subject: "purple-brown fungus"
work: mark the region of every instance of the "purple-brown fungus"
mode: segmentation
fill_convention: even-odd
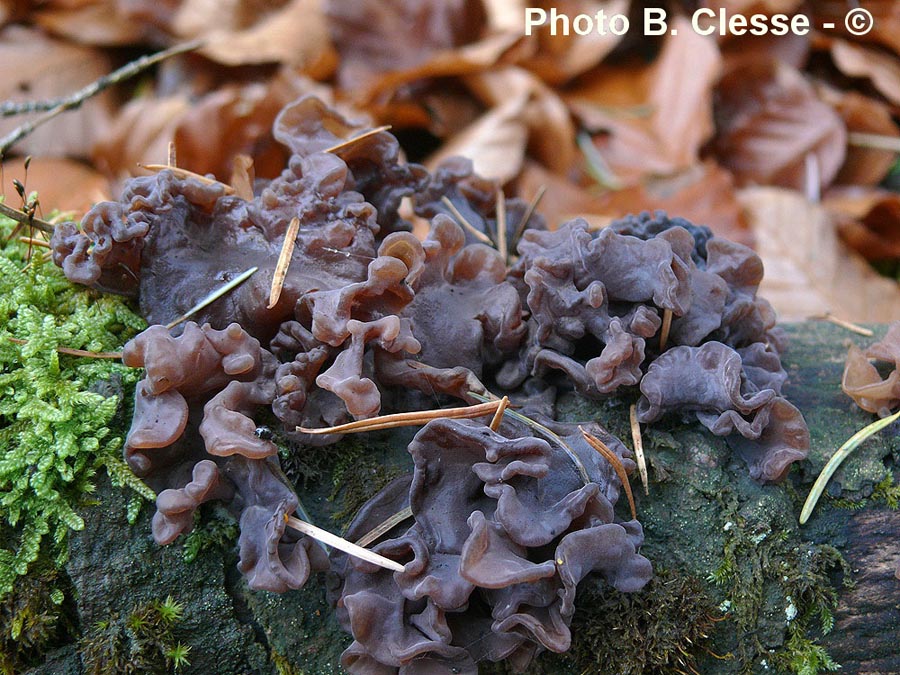
[[[692,417],[728,441],[760,482],[779,480],[809,449],[809,435],[801,414],[781,393],[785,381],[772,308],[757,295],[763,265],[752,251],[681,219],[646,213],[621,220],[596,233],[578,219],[550,232],[522,200],[503,198],[496,184],[475,175],[468,159],[450,159],[432,173],[404,161],[395,136],[344,116],[308,96],[285,107],[274,124],[274,136],[292,152],[286,169],[272,181],[258,181],[252,200],[233,195],[222,183],[169,170],[130,180],[118,201],[97,204],[78,226],[58,226],[52,240],[53,257],[72,281],[135,297],[151,326],[123,348],[124,363],[144,369],[124,456],[134,471],[159,491],[153,534],[163,544],[190,529],[196,509],[209,500],[225,500],[240,519],[240,566],[251,587],[281,592],[301,587],[312,572],[332,567],[341,580],[335,596],[341,620],[355,639],[342,660],[351,672],[474,672],[478,661],[507,659],[523,668],[539,650],[566,651],[577,583],[594,570],[620,591],[640,590],[650,576],[650,563],[638,553],[644,535],[638,521],[619,522],[613,512],[622,484],[612,465],[575,429],[552,421],[556,393],[574,389],[585,397],[633,396],[643,423],[673,414]],[[431,421],[409,447],[415,471],[373,497],[357,516],[347,537],[355,540],[409,506],[413,516],[378,540],[375,551],[405,565],[397,574],[340,554],[328,560],[319,544],[287,527],[300,502],[279,468],[277,439],[301,447],[338,440],[301,431],[462,398],[471,402],[492,392],[508,392],[535,419],[562,438],[551,443],[506,420],[497,431],[475,422]],[[278,303],[266,306],[285,236],[295,217],[299,224]],[[431,225],[423,241],[412,235],[399,210],[403,199]],[[257,272],[180,323],[190,308],[253,266]],[[604,440],[627,471],[634,465],[623,445],[593,423],[585,429]],[[880,390],[885,384],[859,376],[852,383]],[[257,429],[275,419],[275,440]]]
[[[404,572],[393,573],[341,554],[333,555],[340,579],[337,604],[339,619],[355,638],[341,660],[349,672],[438,672],[477,673],[476,662],[507,659],[522,668],[541,650],[567,651],[571,638],[569,630],[577,584],[592,571],[601,574],[613,588],[629,593],[641,589],[651,576],[650,562],[638,553],[644,535],[638,521],[618,522],[612,511],[621,486],[611,468],[575,433],[562,434],[591,479],[586,484],[567,454],[543,440],[523,434],[508,423],[497,433],[476,422],[437,420],[422,428],[408,448],[416,464],[412,479],[398,479],[368,503],[350,526],[348,538],[360,538],[390,515],[410,506],[412,519],[395,527],[373,550],[405,564]],[[614,438],[609,445],[629,465],[628,451]]]

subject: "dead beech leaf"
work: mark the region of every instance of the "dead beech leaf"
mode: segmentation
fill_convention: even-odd
[[[713,133],[712,106],[712,88],[720,74],[721,58],[716,42],[694,32],[685,18],[672,20],[671,26],[679,33],[666,39],[664,47],[654,63],[644,68],[623,70],[618,67],[599,67],[583,86],[574,89],[566,97],[567,103],[586,128],[601,135],[595,138],[595,144],[613,172],[627,182],[635,182],[648,175],[676,173],[693,165],[698,161],[700,147]]]
[[[731,170],[740,184],[770,184],[798,189],[807,186],[808,156],[814,156],[821,189],[831,183],[844,162],[847,136],[843,121],[831,107],[821,101],[801,73],[783,64],[772,62],[764,62],[739,68],[725,76],[719,86],[716,113],[719,131],[713,145],[715,153],[722,165]]]
[[[282,5],[254,2],[235,2],[230,16],[222,11],[222,3],[214,0],[185,0],[173,21],[173,30],[183,38],[204,37],[208,43],[199,52],[220,63],[233,66],[254,64],[277,63],[292,67],[313,77],[325,77],[334,69],[337,57],[330,40],[327,22],[322,5],[324,0],[292,0]]]
[[[840,91],[822,88],[820,94],[825,102],[830,103],[842,118],[849,132],[867,133],[885,137],[900,138],[900,128],[894,123],[889,107],[882,102],[853,91]],[[836,178],[836,183],[851,185],[876,185],[882,181],[896,162],[897,156],[895,152],[849,144],[844,163]]]
[[[77,43],[104,46],[126,46],[145,41],[149,35],[149,27],[134,19],[122,11],[122,4],[112,0],[97,0],[99,1],[66,5],[52,4],[40,8],[30,16],[40,27],[53,34]]]
[[[0,32],[0,101],[45,101],[67,96],[109,72],[112,68],[109,59],[98,49],[71,44],[45,35],[40,31],[12,24]],[[108,91],[87,101],[77,110],[69,111],[44,125],[15,145],[14,151],[23,155],[87,157],[94,141],[107,130],[112,108],[112,99]],[[0,136],[5,135],[35,116],[22,115],[0,119]]]
[[[334,41],[341,58],[338,74],[338,81],[342,89],[350,91],[369,88],[385,73],[415,70],[437,55],[477,41],[485,21],[484,9],[479,0],[359,0],[352,2],[329,0],[325,8]]]
[[[436,53],[423,63],[415,67],[406,70],[371,73],[366,79],[367,88],[361,85],[351,87],[343,86],[344,93],[359,104],[369,105],[389,99],[400,88],[420,80],[439,78],[449,78],[474,74],[510,61],[514,61],[515,49],[522,41],[521,35],[513,33],[502,33],[489,36],[478,42],[454,49]]]
[[[447,141],[437,153],[428,158],[425,164],[431,170],[448,157],[458,155],[470,158],[477,173],[486,178],[498,180],[505,183],[515,177],[521,169],[528,139],[528,128],[522,114],[524,101],[511,100],[487,112],[471,125]]]
[[[754,187],[739,191],[739,198],[747,211],[750,223],[757,239],[757,250],[765,266],[765,276],[759,292],[771,302],[782,320],[799,320],[828,311],[846,320],[857,322],[885,322],[900,318],[900,284],[877,274],[860,256],[844,247],[838,238],[834,222],[824,207],[809,202],[797,192],[773,187]]]
[[[558,86],[586,72],[601,62],[622,41],[622,36],[617,36],[607,29],[605,36],[594,30],[586,35],[579,35],[573,32],[568,35],[552,35],[549,23],[536,31],[537,50],[534,55],[522,61],[521,65],[531,70],[547,83],[554,86]],[[603,3],[589,0],[562,0],[553,4],[558,12],[571,17],[583,14],[593,17],[602,10],[608,17],[618,14],[629,15],[630,0],[610,0]],[[520,35],[524,33],[525,6],[523,6],[517,18],[518,22],[515,28]]]
[[[557,94],[531,73],[519,67],[508,67],[490,70],[464,79],[465,84],[476,93],[484,104],[492,108],[514,101],[521,102],[521,118],[527,126],[529,134],[528,147],[531,154],[552,170],[562,174],[571,168],[576,155],[574,141],[575,131],[567,108]]]
[[[96,167],[112,180],[120,181],[132,175],[138,163],[161,163],[167,159],[169,142],[173,139],[179,120],[190,110],[191,102],[186,94],[157,99],[148,97],[134,99],[126,104],[104,136],[94,147],[92,157]],[[182,151],[178,148],[179,157]]]
[[[83,163],[71,159],[44,157],[33,157],[26,176],[22,160],[17,158],[3,163],[4,185],[0,186],[0,193],[6,192],[6,204],[14,206],[19,205],[18,198],[10,188],[13,178],[21,181],[29,192],[37,191],[44,214],[48,216],[51,210],[74,212],[78,218],[85,213],[94,203],[110,198],[109,182],[99,173]]]
[[[883,189],[854,187],[829,192],[824,203],[827,208],[837,215],[838,231],[844,242],[851,248],[870,261],[900,260],[900,195]]]
[[[833,40],[830,52],[835,65],[846,75],[852,77],[861,77],[869,79],[877,90],[895,105],[900,105],[900,61],[896,56],[888,54],[882,51],[841,40]]]

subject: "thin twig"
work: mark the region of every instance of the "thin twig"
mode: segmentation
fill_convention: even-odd
[[[193,179],[207,185],[218,185],[224,188],[224,192],[229,195],[235,193],[235,189],[231,186],[222,182],[185,169],[165,164],[144,164],[138,163],[139,167],[148,171],[155,172],[159,172],[165,170],[170,170],[178,179]]]
[[[801,526],[806,523],[823,492],[828,482],[844,460],[863,442],[900,418],[900,410],[892,415],[879,420],[865,427],[856,433],[841,446],[826,464],[813,486],[804,504],[799,520]]]
[[[277,304],[281,294],[286,276],[287,270],[290,264],[299,228],[300,222],[299,217],[294,217],[290,222],[288,226],[274,273],[270,293],[267,309],[272,309]]]
[[[50,244],[46,241],[42,239],[36,239],[31,237],[21,236],[17,239],[22,243],[27,244],[31,246],[34,246],[46,248],[50,248]]]
[[[527,226],[528,222],[531,218],[547,189],[547,185],[541,185],[533,197],[516,228],[512,244],[513,248],[516,247]]]
[[[489,426],[490,426],[491,430],[497,432],[502,422],[503,415],[507,408],[509,403],[509,397],[504,395],[500,400],[500,403]]]
[[[80,107],[83,102],[99,93],[110,86],[121,82],[134,76],[161,61],[173,56],[194,50],[203,44],[203,40],[194,40],[151,55],[144,56],[100,78],[73,94],[59,101],[53,106],[34,119],[16,128],[0,140],[0,158],[2,158],[13,145],[31,133],[38,127],[51,120],[63,112]]]
[[[496,207],[497,225],[497,248],[501,255],[504,264],[508,264],[507,224],[506,203],[505,195],[501,187],[497,186]]]
[[[285,516],[286,524],[296,530],[326,544],[344,552],[389,570],[397,572],[404,572],[404,566],[374,552],[357,545],[309,523],[290,516]]]
[[[323,152],[335,153],[359,141],[377,134],[391,129],[391,125],[384,125],[364,132],[324,149]]]
[[[640,427],[637,417],[636,410],[636,404],[630,405],[630,421],[632,437],[639,474],[644,489],[645,495],[649,495],[648,475]]]
[[[178,318],[166,325],[166,329],[170,329],[184,321],[197,312],[210,304],[232,290],[245,281],[257,271],[258,267],[254,266],[244,272],[221,287],[213,291]]]
[[[389,531],[395,526],[413,516],[411,507],[406,508],[394,514],[360,538],[354,543],[361,547],[367,547]]]
[[[493,242],[488,236],[477,229],[467,220],[447,196],[445,195],[440,199],[451,212],[460,225],[461,225],[475,236],[480,241],[488,245],[493,246]]]
[[[828,312],[823,314],[809,317],[810,319],[819,320],[824,320],[844,328],[857,334],[867,337],[872,337],[874,334],[872,330],[859,326],[858,325],[834,316]]]
[[[432,420],[448,418],[453,419],[467,419],[492,414],[501,404],[500,400],[476,405],[443,409],[391,414],[360,420],[341,425],[320,429],[297,427],[298,432],[317,435],[337,433],[349,433],[378,430],[407,426],[423,425]]]
[[[669,336],[673,314],[673,310],[666,308],[663,311],[663,315],[660,339],[659,342],[659,351],[663,352],[666,348]]]
[[[56,351],[62,354],[77,356],[82,357],[108,359],[121,359],[123,353],[119,352],[94,352],[85,350],[63,347],[56,347]],[[16,344],[23,345],[29,343],[26,340],[12,337],[8,337],[9,341]]]
[[[54,227],[51,223],[29,215],[0,202],[0,214],[9,218],[23,225],[33,227],[40,231],[50,234],[54,233]]]
[[[598,438],[579,425],[578,427],[588,444],[600,453],[612,466],[623,485],[630,507],[633,519],[637,518],[635,503],[627,473],[619,457],[604,443]]]

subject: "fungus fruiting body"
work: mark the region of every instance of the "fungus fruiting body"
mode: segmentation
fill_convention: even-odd
[[[80,225],[58,226],[52,241],[54,259],[72,281],[136,297],[151,326],[124,347],[124,363],[145,369],[124,454],[132,469],[159,490],[153,534],[163,544],[190,528],[194,510],[208,500],[226,500],[240,516],[240,568],[252,588],[282,591],[301,587],[311,572],[332,567],[341,579],[335,598],[341,620],[355,638],[342,661],[353,672],[474,672],[475,662],[506,659],[522,667],[540,650],[567,650],[577,583],[594,570],[620,591],[637,591],[650,579],[650,563],[640,555],[642,525],[613,514],[622,483],[612,464],[632,469],[631,452],[599,426],[585,419],[585,434],[552,420],[554,395],[570,389],[591,398],[636,394],[636,419],[647,424],[670,414],[690,416],[729,441],[759,482],[777,481],[808,451],[809,435],[801,415],[780,393],[785,380],[771,306],[755,294],[763,273],[759,258],[748,248],[714,237],[708,229],[659,213],[628,217],[596,233],[578,219],[549,232],[531,204],[503,197],[496,185],[473,174],[470,161],[453,158],[433,172],[403,161],[394,136],[345,119],[313,97],[286,106],[275,122],[274,136],[294,153],[284,171],[245,200],[222,184],[166,169],[128,182],[119,201],[95,205]],[[399,513],[410,512],[372,545],[378,554],[404,567],[394,572],[335,552],[329,560],[317,542],[287,526],[300,506],[297,495],[278,467],[278,438],[302,444],[330,444],[342,431],[313,435],[307,431],[452,400],[472,404],[493,398],[492,392],[508,393],[523,419],[537,419],[552,441],[533,436],[534,427],[510,421],[431,421],[408,447],[415,470],[370,499],[351,526],[348,538],[363,537]],[[252,266],[257,272],[180,323],[173,321]],[[404,197],[431,228],[422,240],[413,236],[399,210]],[[615,462],[597,453],[589,439],[600,438]],[[281,426],[260,434],[261,422],[275,418]]]

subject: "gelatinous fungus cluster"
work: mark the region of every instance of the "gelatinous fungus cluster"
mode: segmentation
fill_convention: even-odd
[[[311,572],[330,567],[339,574],[334,596],[341,620],[355,637],[343,660],[351,672],[431,672],[440,666],[473,673],[476,661],[508,658],[521,667],[542,649],[567,650],[576,585],[593,570],[622,591],[638,590],[650,577],[650,563],[637,552],[644,536],[638,521],[618,521],[612,512],[622,486],[612,467],[574,430],[542,418],[559,436],[553,444],[533,436],[528,426],[506,421],[495,431],[477,422],[433,421],[420,431],[409,448],[416,469],[372,498],[351,525],[350,538],[359,537],[408,506],[412,514],[375,545],[375,551],[406,566],[396,574],[338,553],[329,560],[316,542],[285,527],[299,500],[278,467],[277,446],[255,423],[264,411],[281,421],[280,437],[304,444],[333,442],[338,435],[313,436],[298,429],[331,426],[445,396],[471,401],[492,391],[523,392],[527,410],[551,410],[554,393],[571,387],[589,398],[639,391],[638,418],[647,423],[673,413],[692,415],[714,433],[726,436],[760,482],[778,480],[808,451],[809,434],[798,410],[780,394],[784,379],[772,309],[756,293],[763,269],[755,253],[685,221],[649,214],[628,218],[595,233],[577,219],[550,233],[521,199],[501,203],[496,185],[472,174],[471,162],[456,158],[431,173],[403,161],[397,140],[386,131],[371,133],[308,96],[282,110],[273,134],[294,153],[280,177],[256,185],[256,196],[248,202],[219,183],[168,170],[130,180],[119,201],[97,204],[81,223],[58,226],[52,242],[54,259],[73,281],[136,296],[151,327],[124,347],[125,364],[146,369],[136,391],[135,413],[125,452],[130,467],[160,491],[152,531],[165,544],[190,528],[195,509],[208,500],[227,500],[240,515],[240,566],[251,587],[281,592],[302,586]],[[279,301],[269,309],[267,300],[288,224],[296,217],[300,223]],[[167,328],[205,296],[251,267],[259,269],[250,279],[172,329]],[[400,207],[406,197],[416,215],[430,220],[430,233],[421,241],[412,235]],[[588,426],[628,468],[633,466],[625,446],[596,426]],[[484,239],[517,243],[517,260],[486,244]]]

